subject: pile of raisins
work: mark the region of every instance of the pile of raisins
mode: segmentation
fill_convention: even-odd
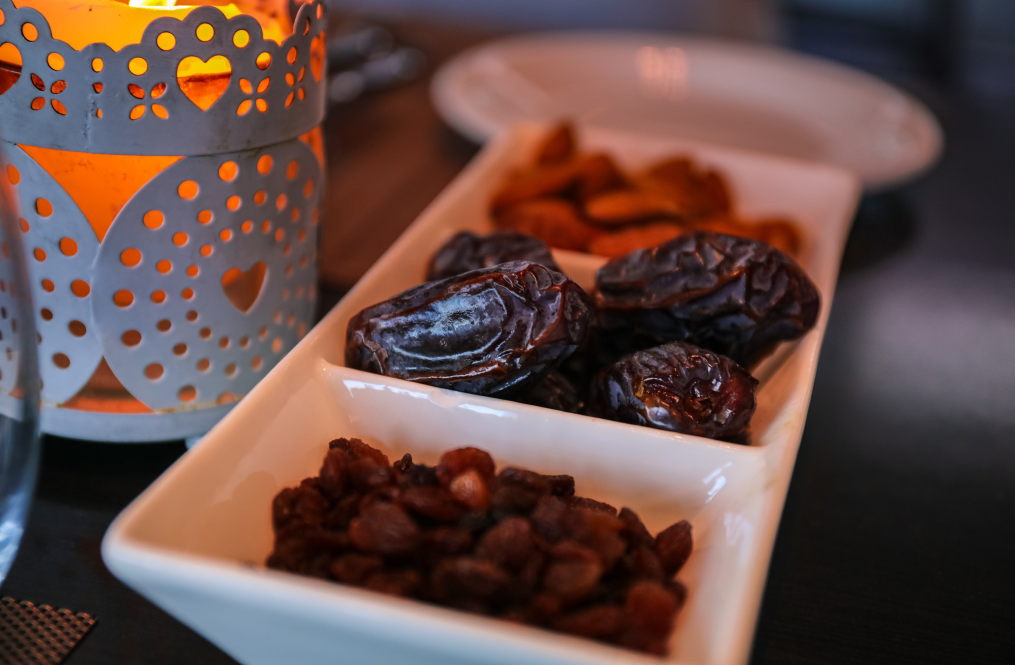
[[[746,433],[756,406],[756,380],[747,372],[783,341],[801,337],[815,325],[820,307],[819,293],[804,271],[787,254],[759,240],[698,230],[612,260],[597,271],[593,298],[560,271],[543,241],[517,233],[498,232],[485,237],[465,232],[457,234],[435,253],[428,275],[436,279],[359,312],[347,325],[346,366],[396,378],[666,430],[729,440]]]
[[[572,634],[662,656],[677,615],[686,597],[686,588],[674,578],[692,552],[691,524],[681,520],[653,537],[633,511],[575,495],[574,479],[566,475],[545,475],[509,466],[497,472],[491,455],[474,447],[447,451],[435,467],[414,463],[410,454],[391,465],[385,454],[355,438],[332,440],[318,477],[304,479],[298,487],[281,490],[271,507],[276,544],[266,563],[269,567]]]

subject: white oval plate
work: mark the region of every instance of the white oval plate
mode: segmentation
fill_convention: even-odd
[[[431,97],[441,116],[461,133],[479,142],[520,121],[552,121],[566,117],[597,125],[684,138],[837,165],[857,174],[867,190],[885,189],[914,177],[937,161],[944,140],[933,114],[915,99],[880,80],[850,68],[777,48],[708,39],[680,37],[663,33],[609,32],[546,33],[506,38],[466,51],[440,69],[432,84]]]

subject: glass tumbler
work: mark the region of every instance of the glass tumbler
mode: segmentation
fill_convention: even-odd
[[[36,352],[36,334],[33,323],[33,312],[16,202],[10,184],[6,162],[0,152],[0,586],[5,580],[20,543],[35,483],[39,458],[38,419],[38,376]]]

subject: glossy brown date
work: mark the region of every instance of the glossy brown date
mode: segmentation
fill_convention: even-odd
[[[515,261],[421,285],[386,301],[366,308],[348,323],[345,358],[347,366],[392,377],[476,394],[497,395],[520,393],[537,383],[585,340],[594,310],[591,299],[578,285],[560,273],[526,261]]]
[[[506,230],[495,232],[485,236],[463,231],[455,235],[436,252],[430,263],[427,274],[427,280],[432,281],[455,276],[473,270],[487,268],[510,261],[523,260],[538,264],[555,271],[561,272],[549,249],[543,241],[535,237],[513,231]]]
[[[590,391],[588,414],[612,420],[682,433],[715,438],[736,436],[747,429],[756,406],[754,391],[758,382],[745,370],[728,358],[681,342],[673,342],[627,356],[599,373],[593,381]]]
[[[596,273],[596,300],[601,328],[633,339],[644,338],[650,345],[683,340],[729,357],[749,368],[770,353],[779,341],[799,338],[815,325],[821,301],[816,287],[795,261],[775,248],[758,240],[698,230],[654,247],[635,251],[607,263]]]

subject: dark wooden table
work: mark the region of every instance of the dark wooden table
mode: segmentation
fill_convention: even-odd
[[[803,440],[775,549],[753,654],[754,663],[1015,663],[1015,251],[1015,110],[919,80],[906,81],[941,117],[949,142],[941,164],[914,184],[864,201],[848,244]],[[232,659],[116,581],[100,562],[100,541],[111,519],[184,451],[183,444],[111,445],[47,438],[35,504],[20,554],[2,591],[6,595],[94,614],[99,623],[67,661],[72,665],[117,663],[188,664],[231,663]],[[426,80],[336,109],[327,119],[329,186],[321,253],[322,306],[333,304],[477,151],[442,125],[428,103]],[[489,34],[434,25],[402,25],[401,36],[425,49],[432,66]]]

